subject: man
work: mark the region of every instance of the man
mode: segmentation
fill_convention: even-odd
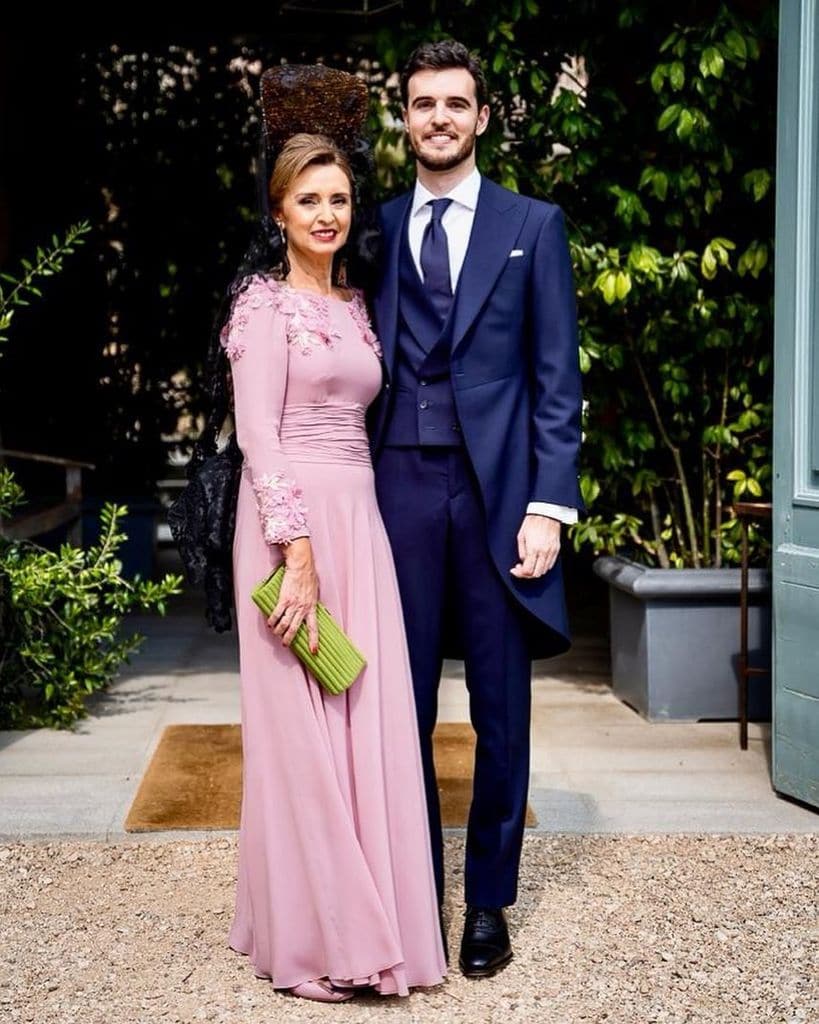
[[[472,723],[477,736],[473,793],[467,831],[465,877],[466,916],[459,963],[467,977],[488,976],[512,957],[504,908],[515,902],[528,788],[531,658],[561,653],[569,644],[559,556],[561,522],[573,522],[582,508],[577,476],[581,399],[574,287],[562,213],[556,205],[520,196],[491,182],[476,171],[475,147],[488,122],[487,88],[480,65],[460,43],[450,40],[419,46],[411,56],[401,76],[404,124],[418,173],[414,189],[381,206],[385,269],[374,300],[376,326],[384,352],[385,387],[369,416],[379,504],[394,553],[408,637],[422,751],[439,903],[443,901],[443,847],[432,745],[443,656],[463,654]]]

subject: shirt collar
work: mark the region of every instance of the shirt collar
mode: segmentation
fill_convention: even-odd
[[[448,193],[444,196],[437,197],[432,193],[416,178],[411,214],[413,216],[430,200],[438,198],[449,198],[468,209],[474,211],[477,205],[478,195],[480,190],[481,178],[480,172],[475,166],[471,173]]]

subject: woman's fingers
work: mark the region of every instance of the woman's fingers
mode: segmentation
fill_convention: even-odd
[[[314,607],[307,615],[305,620],[307,624],[309,644],[311,652],[314,654],[318,653],[319,639],[316,609]]]
[[[297,605],[286,605],[277,619],[277,608],[268,619],[268,624],[276,635],[282,638],[284,645],[289,646],[295,637],[302,623],[306,623],[308,632],[308,640],[312,653],[317,653],[319,640],[316,606],[312,605],[312,609]]]
[[[273,610],[267,620],[268,625],[273,629],[288,606],[288,603],[280,592],[279,599]]]
[[[300,623],[303,616],[296,603],[291,603],[286,599],[282,600],[280,597],[280,600],[267,620],[268,624],[276,635],[283,637],[290,628],[294,622]]]
[[[298,612],[286,623],[286,627],[282,635],[282,641],[285,646],[289,646],[292,642],[304,618],[303,613]]]
[[[290,646],[302,623],[312,617],[313,627],[312,631],[308,620],[308,633],[311,650],[318,647],[318,631],[316,615],[316,605],[318,597],[318,580],[314,573],[302,573],[295,570],[290,576],[286,573],[278,601],[267,621],[268,625],[276,635],[280,637],[285,646]]]

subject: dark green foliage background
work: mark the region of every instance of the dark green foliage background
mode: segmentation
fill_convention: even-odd
[[[492,120],[478,147],[480,170],[512,189],[560,204],[566,214],[576,274],[586,401],[581,479],[590,514],[571,531],[575,544],[599,551],[620,550],[650,564],[691,566],[737,562],[739,534],[731,503],[737,498],[766,498],[770,490],[773,185],[776,121],[776,4],[768,0],[661,4],[604,0],[464,0],[407,4],[370,19],[270,13],[274,32],[184,43],[138,41],[84,47],[76,59],[76,81],[64,76],[76,119],[70,127],[83,188],[76,214],[96,224],[82,260],[66,274],[61,304],[8,354],[3,382],[0,422],[4,444],[88,459],[100,468],[86,481],[90,492],[124,500],[150,492],[167,471],[168,453],[201,424],[204,356],[217,310],[248,239],[256,205],[253,166],[258,130],[258,78],[265,66],[282,61],[325,62],[357,71],[369,80],[381,196],[408,186],[413,175],[400,124],[396,69],[420,40],[453,34],[484,57],[492,98]],[[55,377],[42,374],[41,336],[66,339],[54,349]],[[39,376],[37,404],[16,384]],[[766,542],[752,532],[753,557],[765,560]]]

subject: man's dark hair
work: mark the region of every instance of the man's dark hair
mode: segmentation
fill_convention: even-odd
[[[439,41],[421,44],[410,55],[400,75],[400,87],[402,102],[406,108],[408,104],[408,83],[412,75],[421,70],[440,70],[452,68],[464,68],[470,73],[474,81],[478,109],[488,102],[488,92],[485,77],[479,60],[469,52],[464,45],[452,38]]]

